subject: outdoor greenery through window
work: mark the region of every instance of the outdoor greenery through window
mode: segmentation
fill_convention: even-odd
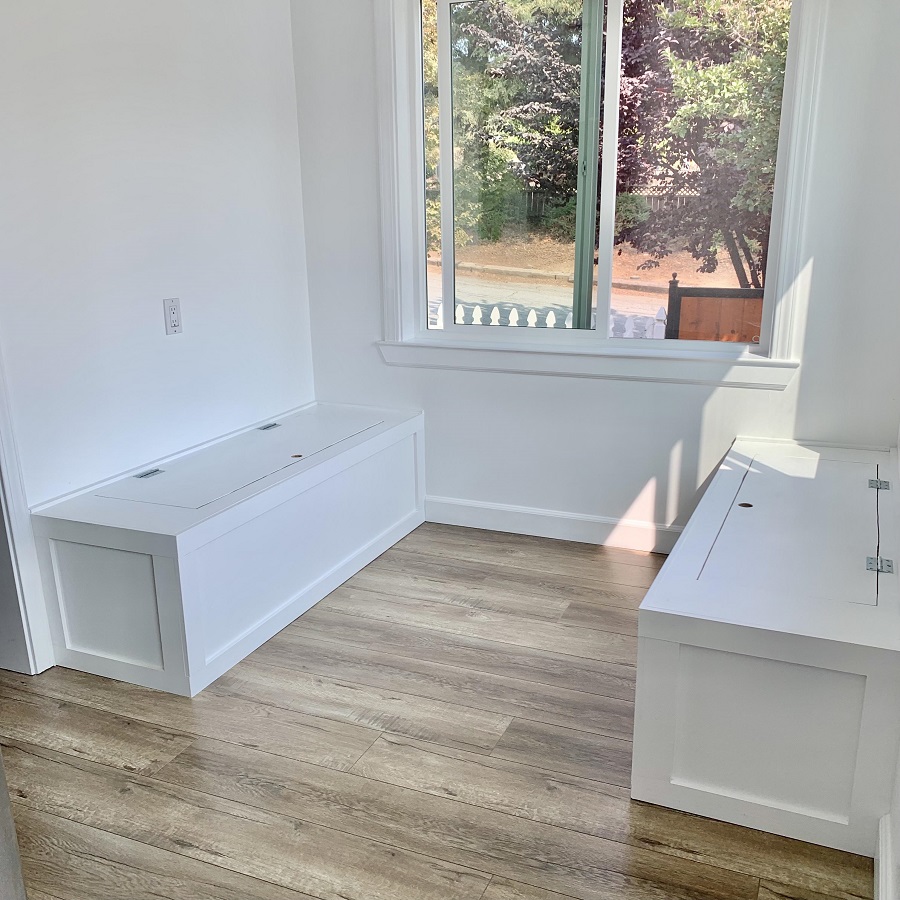
[[[429,328],[462,325],[605,329],[612,338],[683,339],[756,343],[760,336],[791,10],[787,0],[422,0],[428,309]]]

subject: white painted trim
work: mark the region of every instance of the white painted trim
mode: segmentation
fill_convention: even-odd
[[[439,143],[439,175],[441,204],[442,319],[445,331],[449,333],[457,329],[455,321],[456,288],[456,167],[454,135],[452,53],[450,36],[451,28],[451,8],[454,0],[438,0],[437,7]]]
[[[614,354],[600,354],[556,347],[537,347],[485,346],[472,342],[421,341],[380,342],[378,346],[384,360],[388,365],[490,372],[500,372],[650,382],[704,385],[783,391],[790,382],[800,363],[752,356],[727,356],[711,354],[680,354],[676,351],[661,352],[648,348],[625,348]]]
[[[812,440],[798,440],[787,438],[762,438],[744,435],[737,435],[732,445],[740,444],[759,444],[767,446],[778,445],[788,447],[820,449],[872,453],[896,454],[896,448],[880,445],[857,444],[849,442],[839,442]]]
[[[463,344],[490,351],[502,345],[519,351],[535,338],[524,328],[457,328],[445,317],[445,333],[427,329],[424,239],[424,158],[422,129],[419,6],[415,0],[375,0],[382,225],[384,336],[381,352],[389,364],[437,368],[455,368],[551,375],[582,374],[544,365],[520,366],[514,357],[494,355],[488,365],[471,366],[464,356],[442,353]],[[761,345],[746,355],[763,358],[784,369],[799,359],[802,326],[810,288],[810,272],[803,256],[809,195],[809,169],[817,112],[826,16],[830,0],[795,0],[786,87],[772,234],[779,235],[770,252],[769,276]],[[636,345],[633,359],[640,359],[640,345],[653,342],[609,339],[604,327],[592,333],[554,329],[541,333],[541,347],[526,347],[532,353],[573,351],[588,351],[599,359],[590,377],[635,377],[603,373],[605,356],[617,356],[623,345]],[[720,381],[675,373],[705,355],[710,344],[683,340],[671,357],[672,377],[643,377],[638,380],[741,385],[744,379]],[[416,351],[404,355],[392,348],[403,343],[413,344]],[[770,381],[761,381],[747,386],[773,387]]]
[[[427,328],[425,232],[424,135],[424,112],[418,98],[422,96],[421,41],[418,0],[375,0],[376,73],[380,182],[383,326],[385,340],[404,340]]]
[[[401,304],[385,299],[399,297],[401,280],[398,248],[402,239],[396,231],[399,226],[398,176],[400,168],[397,158],[398,142],[391,137],[396,131],[395,114],[396,104],[384,102],[387,91],[391,91],[401,80],[394,68],[396,53],[395,43],[398,25],[394,20],[394,7],[393,3],[377,2],[374,27],[377,62],[377,91],[378,111],[377,122],[381,155],[379,170],[379,182],[381,219],[382,275],[384,337],[400,333]]]
[[[620,103],[624,21],[624,0],[609,0],[604,27],[606,38],[604,81],[606,85],[602,92],[605,101],[602,106],[602,138],[600,179],[596,279],[596,305],[598,322],[609,322],[612,305],[613,262],[616,249],[614,244],[617,195],[617,182],[619,149]]]
[[[30,513],[26,499],[19,452],[14,432],[7,389],[5,362],[0,349],[0,504],[8,540],[27,646],[29,662],[32,672],[23,674],[36,674],[52,667],[55,663],[51,632],[46,607]]]
[[[878,834],[878,843],[875,855],[875,887],[874,896],[875,900],[897,900],[894,883],[895,870],[891,828],[891,815],[887,814],[880,819]]]
[[[780,238],[770,246],[769,267],[776,277],[768,279],[760,346],[775,358],[800,358],[802,319],[807,306],[810,289],[810,275],[804,253],[807,228],[815,129],[818,115],[827,16],[830,0],[794,0],[780,132],[771,232]]]
[[[682,527],[635,520],[623,520],[617,518],[444,497],[431,496],[426,498],[426,521],[443,524],[557,539],[643,551],[670,553],[681,533]]]

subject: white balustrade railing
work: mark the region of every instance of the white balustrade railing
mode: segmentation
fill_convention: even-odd
[[[560,307],[539,309],[510,304],[489,306],[469,303],[461,303],[456,306],[454,319],[457,324],[508,327],[572,328],[573,313]],[[655,316],[626,315],[613,310],[610,318],[608,336],[614,338],[663,340],[665,336],[667,314],[664,307],[660,307]],[[436,302],[430,310],[430,328],[443,328],[443,307]],[[596,327],[596,314],[592,312],[592,327]]]

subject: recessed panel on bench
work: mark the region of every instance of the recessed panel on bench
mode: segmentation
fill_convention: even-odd
[[[162,670],[164,661],[153,559],[152,555],[53,539],[50,545],[66,649],[113,659],[145,668]]]
[[[274,428],[255,429],[161,466],[158,471],[150,470],[142,477],[129,477],[98,490],[97,497],[126,500],[190,509],[198,509],[282,470],[291,469],[324,450],[376,427],[384,421],[371,411],[341,409],[337,411],[319,406],[315,411],[303,411],[276,421]]]
[[[867,678],[861,675],[686,645],[681,645],[677,678],[677,723],[671,783],[719,795],[843,823],[849,820]]]
[[[723,603],[729,595],[729,586],[737,583],[752,588],[760,604],[768,598],[807,598],[868,604],[877,604],[878,575],[866,570],[866,558],[875,555],[879,543],[877,510],[878,492],[869,488],[868,481],[877,476],[877,466],[871,463],[852,463],[807,456],[761,456],[755,457],[698,577],[701,586],[721,585]]]

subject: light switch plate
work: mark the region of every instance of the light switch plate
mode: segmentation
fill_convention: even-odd
[[[178,334],[182,333],[183,328],[180,305],[180,301],[178,298],[164,299],[165,326],[167,335]]]

